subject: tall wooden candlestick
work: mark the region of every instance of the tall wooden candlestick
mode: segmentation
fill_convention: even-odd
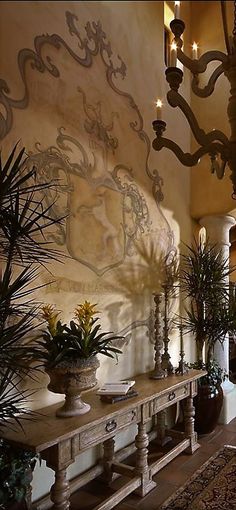
[[[184,352],[183,334],[183,330],[182,319],[179,327],[180,337],[180,359],[178,367],[175,371],[176,374],[183,375],[188,372],[188,368],[184,360],[185,353]]]
[[[162,355],[162,368],[163,370],[167,370],[168,375],[173,373],[173,366],[171,362],[170,361],[170,355],[168,351],[169,337],[169,329],[168,308],[168,297],[170,289],[169,289],[168,285],[163,285],[165,302],[164,309],[164,352]]]
[[[161,318],[160,307],[162,298],[162,294],[154,294],[155,310],[155,348],[154,346],[155,352],[155,367],[153,372],[150,377],[153,379],[161,379],[167,376],[167,372],[166,371],[162,369],[161,362],[161,351],[163,347],[163,343],[161,331]]]

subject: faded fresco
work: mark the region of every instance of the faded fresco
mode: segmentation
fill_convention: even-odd
[[[24,126],[24,143],[30,156],[29,163],[36,165],[38,179],[57,179],[60,183],[61,192],[54,208],[55,216],[67,215],[65,224],[50,234],[50,240],[63,250],[67,257],[64,264],[59,264],[51,270],[53,281],[45,291],[45,300],[54,302],[69,313],[75,304],[83,299],[98,302],[106,317],[106,321],[113,329],[126,334],[126,342],[130,339],[132,330],[143,327],[150,332],[152,299],[151,292],[156,290],[145,287],[147,274],[140,272],[138,245],[155,246],[157,255],[173,250],[173,234],[160,207],[163,183],[157,170],[149,167],[150,141],[143,128],[143,120],[138,106],[132,96],[125,91],[126,66],[125,61],[113,51],[100,23],[86,23],[86,37],[80,35],[79,23],[75,15],[66,11],[68,35],[67,43],[59,34],[36,36],[34,50],[22,49],[18,56],[19,70],[24,91],[17,100],[10,96],[7,82],[2,79],[0,101],[2,108],[0,119],[0,137],[14,139]],[[51,274],[42,276],[43,281],[52,281]],[[56,196],[41,197],[50,203]]]

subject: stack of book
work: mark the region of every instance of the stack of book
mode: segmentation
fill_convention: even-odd
[[[128,399],[137,396],[138,392],[134,389],[135,381],[133,380],[124,381],[112,382],[104,384],[97,392],[100,397],[101,401],[108,403],[113,403]]]

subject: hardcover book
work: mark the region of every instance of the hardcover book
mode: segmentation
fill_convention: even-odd
[[[135,382],[136,381],[118,381],[120,382],[108,383],[104,384],[97,392],[98,395],[126,395],[129,390],[134,386]]]

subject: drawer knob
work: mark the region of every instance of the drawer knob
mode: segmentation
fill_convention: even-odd
[[[114,431],[117,427],[117,422],[114,420],[112,420],[108,422],[107,423],[105,427],[106,432],[109,432],[107,433]]]
[[[174,400],[176,396],[175,393],[176,392],[171,392],[168,397],[169,401],[170,401]]]

